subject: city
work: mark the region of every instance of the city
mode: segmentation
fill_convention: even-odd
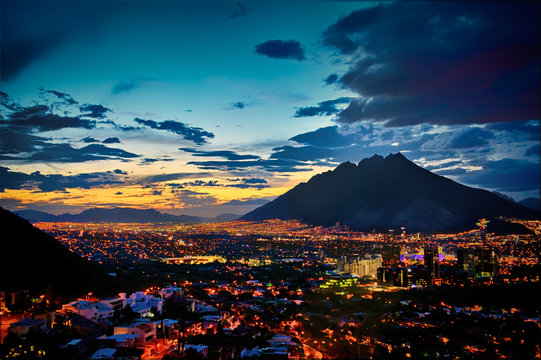
[[[533,358],[541,356],[541,327],[539,302],[525,295],[540,289],[539,240],[541,221],[525,222],[532,230],[530,234],[499,236],[485,232],[483,228],[456,234],[424,234],[363,233],[338,225],[330,227],[309,226],[297,221],[270,220],[262,222],[234,222],[190,225],[174,224],[36,223],[36,227],[53,236],[73,252],[105,267],[110,276],[146,289],[105,297],[90,292],[83,298],[56,298],[48,292],[35,297],[27,292],[2,292],[2,335],[7,358],[26,351],[34,357],[49,353],[55,358],[138,358],[145,359],[194,358],[223,359],[244,358],[295,359],[386,358]]]

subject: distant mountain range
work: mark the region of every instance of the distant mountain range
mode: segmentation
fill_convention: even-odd
[[[539,218],[539,212],[485,190],[468,187],[422,168],[410,161],[401,152],[384,157],[377,155],[360,161],[358,165],[348,162],[342,163],[335,170],[313,176],[308,182],[299,184],[278,198],[244,215],[240,219],[255,221],[267,219],[298,219],[310,224],[328,226],[337,223],[348,225],[356,229],[368,231],[375,229],[379,231],[404,226],[410,231],[451,231],[473,229],[478,219],[502,216],[525,218]]]
[[[527,198],[517,202],[520,204],[529,208],[533,209],[537,211],[541,211],[541,199],[537,198]]]
[[[35,228],[26,220],[0,207],[0,220],[2,224],[2,234],[0,241],[0,289],[27,289],[33,292],[43,292],[51,290],[56,295],[80,296],[91,291],[104,294],[115,294],[118,288],[118,284],[116,280],[108,275],[97,265],[71,252],[60,243],[50,236]]]
[[[55,215],[44,212],[32,210],[26,210],[16,211],[15,213],[33,223],[38,222],[101,222],[124,223],[147,223],[170,222],[190,224],[205,222],[221,222],[230,221],[238,219],[241,215],[231,214],[222,214],[214,218],[207,218],[185,215],[175,215],[159,212],[153,209],[148,209],[144,210],[131,208],[114,208],[110,209],[104,208],[93,208],[84,211],[78,214],[67,214]]]

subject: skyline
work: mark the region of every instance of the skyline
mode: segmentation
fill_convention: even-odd
[[[1,126],[0,205],[11,210],[30,208],[58,214],[105,206],[152,208],[168,213],[213,216],[226,212],[244,214],[316,174],[333,168],[343,161],[357,162],[368,156],[400,152],[424,168],[470,186],[497,191],[518,200],[539,196],[539,85],[540,5],[536,3],[356,3],[184,2],[61,2],[43,3],[2,1]]]

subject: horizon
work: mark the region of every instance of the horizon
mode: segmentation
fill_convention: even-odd
[[[128,2],[108,1],[75,3],[63,1],[48,3],[0,1],[1,31],[0,206],[13,211],[31,209],[57,215],[64,213],[77,214],[86,209],[124,207],[155,210],[167,214],[212,217],[225,213],[243,215],[284,193],[296,185],[348,161],[356,163],[375,154],[401,153],[420,167],[464,185],[503,194],[517,201],[540,196],[540,63],[539,4],[490,2],[476,3],[394,3],[318,2],[316,7],[306,2],[282,3],[252,1],[234,2]]]

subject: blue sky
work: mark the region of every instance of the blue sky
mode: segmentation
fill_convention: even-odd
[[[271,199],[318,172],[331,169],[343,161],[359,162],[363,157],[400,151],[419,165],[465,184],[500,192],[517,200],[539,196],[539,85],[540,60],[539,5],[532,2],[521,3],[325,2],[287,2],[117,1],[45,2],[1,1],[1,80],[0,203],[11,210],[31,208],[54,212],[76,212],[92,206],[129,206],[208,216],[226,212],[243,213]]]

